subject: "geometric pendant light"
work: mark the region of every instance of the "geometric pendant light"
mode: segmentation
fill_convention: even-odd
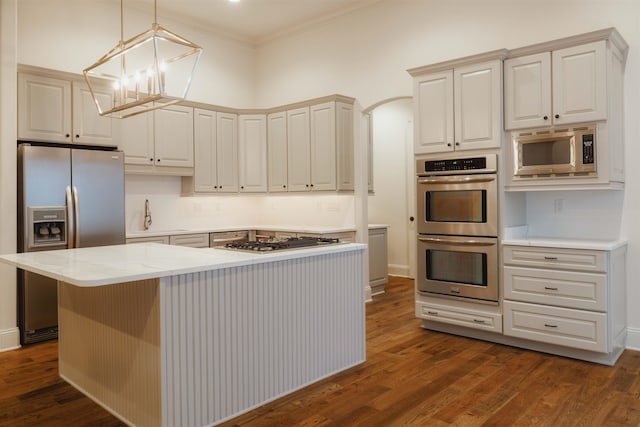
[[[201,47],[157,24],[157,6],[154,0],[154,19],[151,29],[124,41],[123,4],[121,0],[121,37],[117,45],[92,65],[82,70],[95,104],[100,115],[118,118],[125,118],[178,103],[186,98],[194,73],[202,53]],[[109,106],[101,105],[96,96],[97,85],[104,87],[105,83],[110,85],[113,91],[113,103]]]

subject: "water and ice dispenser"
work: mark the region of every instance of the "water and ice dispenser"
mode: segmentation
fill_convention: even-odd
[[[67,232],[66,209],[63,205],[53,207],[28,207],[28,230],[29,234],[28,245],[28,249],[32,250],[36,250],[40,248],[48,248],[52,246],[66,247],[67,241]]]

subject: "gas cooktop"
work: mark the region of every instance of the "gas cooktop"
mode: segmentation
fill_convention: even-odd
[[[226,244],[223,248],[247,251],[251,251],[264,252],[289,249],[294,249],[339,243],[339,239],[335,238],[305,237],[290,237],[288,238],[251,241],[246,241],[234,242]]]

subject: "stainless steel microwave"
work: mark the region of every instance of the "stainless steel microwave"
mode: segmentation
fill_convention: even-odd
[[[596,156],[596,124],[591,124],[564,128],[550,128],[512,132],[513,166],[513,173],[515,177],[589,177],[596,176],[597,171]]]

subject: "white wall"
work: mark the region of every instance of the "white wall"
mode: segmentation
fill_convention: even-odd
[[[405,98],[380,105],[372,111],[373,170],[374,194],[369,195],[368,201],[369,223],[388,224],[388,255],[389,273],[393,275],[410,276],[410,259],[409,244],[413,244],[413,239],[409,239],[409,216],[414,214],[409,212],[409,198],[414,198],[413,187],[408,180],[414,181],[413,164],[413,103],[411,98]]]
[[[16,26],[17,0],[0,0],[0,92],[1,96],[0,101],[0,207],[0,253],[10,253],[15,252],[17,243],[16,228],[16,148],[15,139],[17,123],[17,118],[15,105],[17,81],[15,70],[16,54]],[[16,269],[5,265],[0,265],[0,351],[13,348],[19,346],[19,333],[16,323],[17,312],[16,301]]]
[[[125,204],[127,232],[134,232],[143,230],[144,201],[149,199],[153,222],[150,231],[174,230],[183,228],[196,229],[214,229],[240,226],[245,227],[263,225],[284,226],[288,225],[305,226],[322,226],[354,228],[355,206],[354,196],[330,193],[267,195],[251,194],[180,197],[180,177],[159,177],[128,175],[125,181],[126,193]]]
[[[79,74],[117,44],[120,38],[120,2],[111,0],[19,0],[18,5],[18,63],[55,69]],[[255,94],[255,53],[253,47],[231,39],[217,36],[200,28],[161,16],[161,5],[158,11],[158,23],[168,29],[203,47],[203,53],[187,98],[194,101],[237,108],[253,107]],[[124,25],[124,37],[129,38],[151,28],[153,20],[153,8],[151,3],[147,10],[128,9],[125,0]]]
[[[515,48],[615,26],[630,46],[625,75],[626,186],[623,192],[585,192],[578,194],[537,194],[527,196],[527,213],[533,229],[543,233],[568,233],[578,236],[583,226],[597,236],[619,235],[629,240],[627,281],[628,319],[631,347],[640,348],[640,311],[636,310],[634,302],[640,300],[640,264],[634,261],[640,257],[640,173],[632,160],[640,158],[640,65],[640,0],[383,0],[370,7],[356,10],[312,30],[270,43],[259,48],[257,54],[258,104],[265,106],[302,99],[330,92],[356,97],[365,108],[387,98],[412,95],[412,81],[406,69],[502,48]],[[563,199],[561,212],[555,212],[555,201],[558,197]],[[551,227],[541,229],[547,222]]]

